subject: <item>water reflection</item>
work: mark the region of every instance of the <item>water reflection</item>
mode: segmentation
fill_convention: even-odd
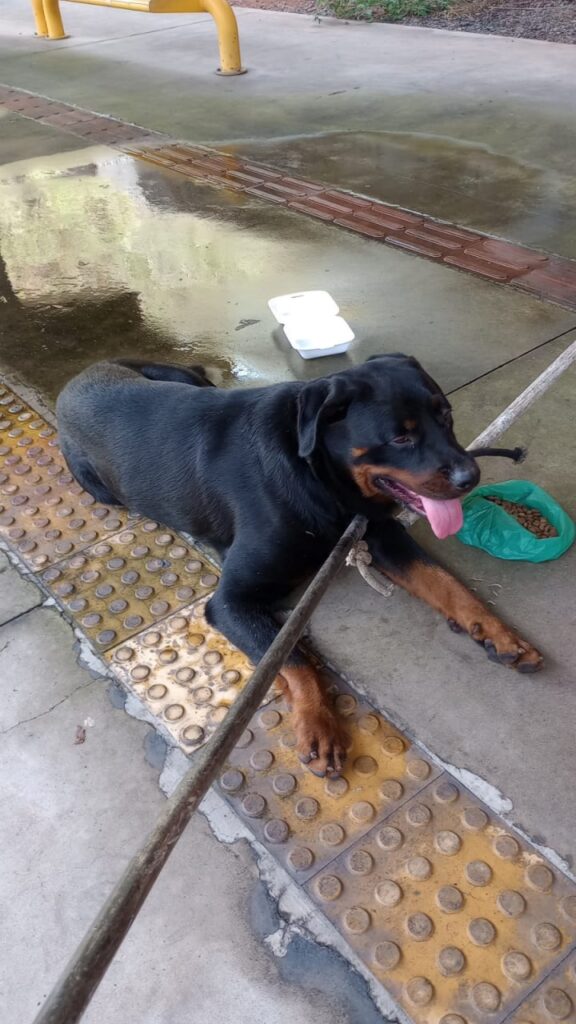
[[[309,137],[252,141],[248,144],[235,143],[230,150],[277,166],[296,176],[329,182],[340,187],[343,180],[350,189],[438,217],[570,256],[576,255],[575,240],[576,218],[574,214],[576,188],[570,166],[560,171],[549,163],[521,158],[522,148],[513,153],[504,152],[503,139],[493,148],[487,144],[442,134],[440,125],[435,125],[434,134],[418,131],[332,131],[316,134],[313,146]],[[474,119],[471,114],[467,122],[470,139],[475,138]]]
[[[571,313],[391,249],[251,197],[198,185],[187,178],[98,150],[98,160],[81,159],[87,166],[75,169],[73,155],[55,174],[32,162],[18,178],[0,177],[0,249],[4,262],[0,316],[0,360],[46,397],[53,399],[67,378],[97,358],[125,355],[204,363],[217,383],[241,385],[310,378],[340,370],[382,351],[409,351],[420,358],[447,390],[456,388],[572,326]],[[357,335],[346,356],[305,361],[274,333],[274,323],[266,304],[270,296],[317,287],[331,292]]]
[[[276,211],[259,208],[257,216],[249,201],[237,195],[198,187],[176,175],[159,173],[125,157],[57,174],[38,172],[0,182],[1,214],[0,246],[3,259],[2,359],[52,399],[65,379],[95,358],[141,353],[160,359],[203,360],[220,383],[271,380],[292,376],[288,363],[272,340],[266,300],[273,293],[264,282],[271,267],[287,269],[286,287],[301,287],[301,278],[293,279],[309,232],[300,228],[294,251],[287,256],[286,243],[294,236],[290,222],[275,230]]]

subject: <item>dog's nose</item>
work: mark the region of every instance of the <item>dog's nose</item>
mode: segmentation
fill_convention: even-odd
[[[453,467],[450,473],[450,481],[453,486],[463,491],[468,490],[475,486],[478,482],[480,477],[480,472],[477,466],[474,462],[470,462],[459,465]]]

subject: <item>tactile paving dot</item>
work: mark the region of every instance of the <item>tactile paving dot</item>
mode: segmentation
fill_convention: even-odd
[[[60,563],[50,566],[41,575],[42,582],[58,599],[70,615],[99,650],[105,650],[212,591],[218,582],[218,576],[196,549],[186,543],[177,535],[150,521],[139,522]]]
[[[335,704],[347,721],[352,741],[343,778],[333,780],[316,778],[297,758],[288,710],[281,701],[255,715],[240,745],[234,750],[220,779],[220,788],[240,815],[250,821],[251,827],[263,843],[272,845],[276,856],[297,880],[304,881],[400,804],[430,782],[439,773],[436,768],[411,747],[411,743],[369,705],[341,687],[333,693]],[[352,874],[361,876],[372,869],[371,860],[356,855],[349,866]],[[341,684],[324,671],[334,688]]]
[[[566,1024],[573,1024],[576,1020],[576,954],[572,953],[555,971],[551,972],[532,994],[524,1001],[510,1019],[510,1024]]]
[[[113,671],[123,684],[137,694],[186,752],[190,752],[202,744],[225,717],[227,711],[254,670],[243,653],[231,646],[223,636],[210,628],[204,617],[203,611],[205,602],[201,601],[193,607],[179,612],[107,652],[105,656]],[[235,783],[232,776],[228,782],[232,789]]]
[[[0,534],[31,568],[37,571],[121,529],[133,518],[125,510],[100,505],[76,483],[67,469],[59,449],[55,429],[39,416],[18,397],[0,388]]]
[[[502,821],[489,813],[467,792],[443,775],[381,822],[306,882],[307,891],[348,940],[349,944],[418,1024],[476,1024],[502,1021],[570,949],[576,937],[576,887],[506,828]],[[543,1024],[556,1018],[539,1013],[534,1017],[521,1013],[516,1023]],[[559,1007],[568,1007],[567,1000],[557,997]],[[353,869],[355,864],[363,864],[363,871]],[[566,996],[576,1003],[573,993]]]

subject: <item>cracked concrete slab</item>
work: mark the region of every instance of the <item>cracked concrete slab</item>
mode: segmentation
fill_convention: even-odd
[[[24,578],[18,570],[12,567],[6,555],[0,550],[0,625],[20,616],[25,612],[39,605],[42,601],[42,594],[38,587]],[[3,644],[0,640],[0,650]]]
[[[53,608],[39,608],[0,628],[0,680],[10,708],[2,723],[9,728],[0,745],[0,814],[9,843],[2,845],[0,880],[0,986],[5,1020],[31,1021],[120,874],[152,826],[166,799],[158,786],[158,751],[149,749],[150,726],[125,714],[122,701],[107,697],[106,682],[77,663],[72,630]],[[191,1020],[211,1020],[244,1024],[291,1024],[312,1014],[319,1024],[376,1024],[383,1019],[373,1005],[366,983],[335,950],[315,948],[303,933],[289,934],[279,960],[264,939],[283,924],[263,890],[250,844],[243,840],[220,846],[203,817],[197,816],[188,828],[83,1018],[86,1023],[190,1024]],[[86,741],[76,744],[77,726],[86,724]]]
[[[89,677],[80,680],[65,670],[70,658],[71,629],[55,610],[45,607],[38,607],[0,627],[0,677],[3,681],[3,697],[0,707],[0,732],[7,733],[22,725],[44,716],[69,698],[78,685],[87,685]]]

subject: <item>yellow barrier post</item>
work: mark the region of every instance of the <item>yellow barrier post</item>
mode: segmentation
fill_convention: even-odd
[[[244,74],[246,70],[242,68],[237,21],[236,17],[229,4],[224,0],[199,0],[199,4],[206,12],[211,14],[215,22],[217,30],[220,56],[220,66],[216,74],[224,76],[230,76]]]
[[[91,5],[161,14],[168,13],[209,13],[214,21],[217,29],[220,63],[217,74],[225,76],[243,75],[247,69],[242,68],[237,20],[228,0],[71,0],[71,2],[87,3]],[[32,0],[37,35],[46,36],[51,40],[67,38],[60,13],[59,0]]]
[[[43,0],[32,0],[32,4],[36,30],[36,34],[40,37],[48,37],[48,29],[44,12],[43,4]]]
[[[48,35],[51,40],[55,40],[67,38],[67,35],[64,29],[59,6],[59,0],[43,0],[44,13],[48,31]]]

